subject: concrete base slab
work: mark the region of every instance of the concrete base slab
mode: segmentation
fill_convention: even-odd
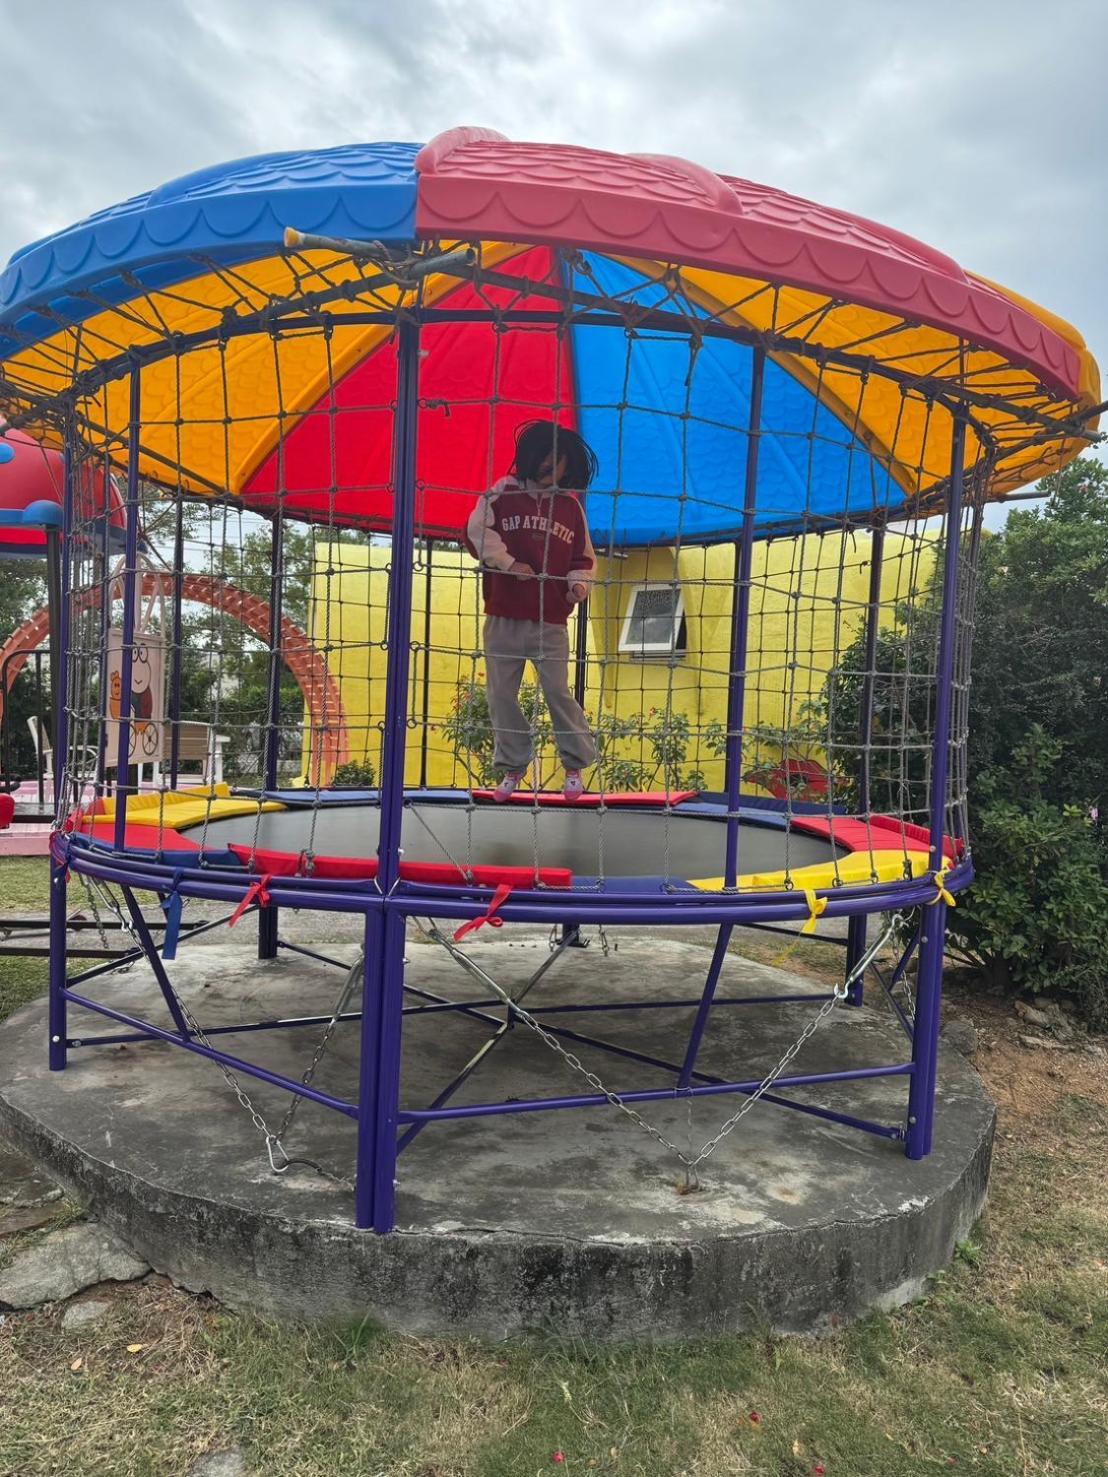
[[[934,1154],[911,1163],[900,1144],[760,1101],[702,1165],[700,1190],[681,1195],[682,1166],[670,1152],[613,1106],[431,1124],[400,1157],[396,1233],[382,1238],[353,1228],[350,1188],[303,1165],[274,1177],[257,1128],[212,1063],[163,1043],[74,1049],[65,1073],[47,1072],[45,1007],[35,1003],[0,1026],[0,1127],[79,1193],[157,1271],[239,1307],[287,1319],[371,1318],[397,1330],[502,1336],[542,1326],[581,1336],[670,1338],[762,1326],[808,1331],[914,1298],[970,1229],[984,1203],[995,1113],[974,1070],[953,1051],[942,1056]],[[182,998],[205,1026],[330,1012],[342,987],[342,972],[289,952],[260,964],[245,924],[189,942],[169,971]],[[618,950],[605,957],[597,945],[565,952],[526,1000],[529,1006],[697,998],[710,955],[673,936],[619,937]],[[762,1077],[780,1058],[818,1007],[803,1003],[716,1008],[702,1048],[701,1069],[734,1080]],[[503,1037],[451,1101],[461,1104],[591,1092],[579,1071],[523,1026]],[[473,1017],[422,1014],[405,1021],[403,1105],[428,1105],[493,1032]],[[907,1042],[888,1013],[838,1005],[789,1066],[791,1074],[907,1061]],[[647,1055],[680,1061],[693,1015],[689,1007],[549,1016],[547,1020]],[[342,1177],[353,1173],[355,1126],[345,1117],[304,1101],[285,1147]],[[907,1079],[886,1077],[791,1091],[789,1096],[890,1125],[904,1123]],[[715,1097],[648,1103],[641,1115],[687,1154],[710,1140],[742,1100]],[[465,944],[482,968],[513,993],[547,957],[545,940],[507,928]],[[319,1026],[220,1037],[226,1050],[297,1078],[311,1061]],[[458,1001],[489,996],[434,944],[410,943],[408,984]],[[564,1041],[583,1066],[617,1091],[669,1085],[670,1073],[581,1043]],[[147,967],[92,982],[89,995],[162,1025],[169,1021]],[[720,999],[777,993],[811,994],[816,987],[780,970],[732,957],[725,967]],[[314,1076],[315,1086],[351,1101],[357,1094],[358,1025],[340,1024]],[[282,918],[282,935],[350,962],[352,947],[317,915]],[[243,1079],[262,1117],[275,1127],[290,1101],[279,1089]],[[113,1024],[72,1007],[70,1034],[112,1032]]]

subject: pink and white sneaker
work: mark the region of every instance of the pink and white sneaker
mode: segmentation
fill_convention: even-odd
[[[513,795],[525,777],[527,771],[509,771],[501,777],[493,793],[494,800],[498,803],[504,803]]]
[[[571,802],[579,800],[584,793],[584,787],[581,772],[578,770],[566,769],[563,792],[564,798]]]

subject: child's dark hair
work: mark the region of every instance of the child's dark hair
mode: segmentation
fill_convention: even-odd
[[[576,431],[545,420],[536,420],[524,424],[517,430],[514,457],[510,472],[522,481],[538,481],[544,463],[550,459],[566,458],[566,468],[559,485],[584,492],[598,472],[598,461],[591,447]]]

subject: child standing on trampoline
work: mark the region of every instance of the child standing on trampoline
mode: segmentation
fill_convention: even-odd
[[[555,742],[565,771],[564,796],[574,801],[584,793],[581,771],[596,762],[596,747],[584,713],[570,691],[568,679],[569,646],[567,624],[570,611],[586,598],[595,573],[596,559],[578,494],[587,488],[598,468],[594,452],[577,433],[548,421],[533,421],[519,428],[511,471],[480,499],[467,522],[467,545],[483,567],[484,634],[489,710],[495,738],[494,763],[500,776],[495,792],[496,801],[505,802],[519,786],[533,760],[532,730],[517,700],[526,662],[533,664],[551,717]]]

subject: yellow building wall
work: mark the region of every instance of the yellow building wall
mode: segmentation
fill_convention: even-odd
[[[705,742],[710,725],[725,725],[735,558],[733,547],[651,549],[601,560],[589,608],[587,707],[591,719],[645,717],[648,727],[666,723],[668,715],[685,715],[691,732],[683,768],[700,770],[709,789],[723,787],[723,761],[710,753]],[[818,695],[837,657],[853,642],[865,618],[870,574],[870,536],[837,533],[758,543],[754,550],[746,658],[745,729],[795,729],[804,723],[804,703]],[[425,553],[418,555],[414,571],[406,785],[455,786],[471,783],[441,728],[461,684],[484,681],[480,577],[473,560],[463,551],[436,546],[428,575]],[[386,545],[330,545],[328,568],[317,567],[312,584],[310,628],[314,643],[325,649],[342,693],[351,759],[370,762],[378,776],[387,654],[385,640],[391,549]],[[637,588],[643,584],[676,582],[682,592],[688,649],[683,657],[667,661],[645,660],[619,652],[620,637]],[[886,534],[881,587],[882,623],[890,625],[900,604],[927,587],[934,569],[934,545],[928,538],[890,532]],[[645,761],[650,770],[649,746],[627,741],[614,747],[622,757]],[[749,739],[744,747],[744,769],[775,756]],[[557,771],[553,752],[542,755],[544,779]],[[421,753],[421,734],[427,726],[427,754]]]

